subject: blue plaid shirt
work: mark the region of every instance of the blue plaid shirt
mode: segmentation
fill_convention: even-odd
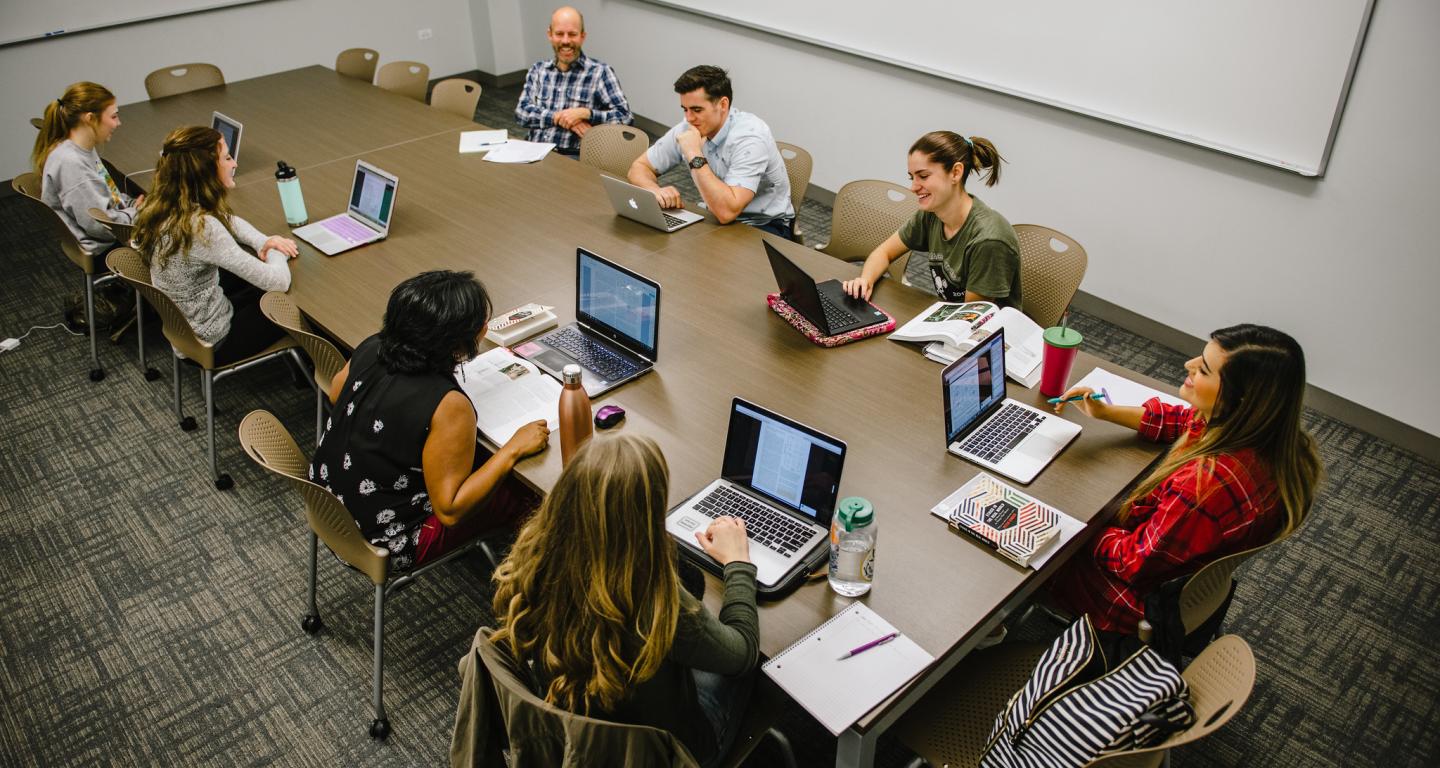
[[[580,139],[574,132],[555,126],[553,119],[555,112],[574,107],[588,107],[591,111],[590,124],[611,123],[632,124],[633,117],[614,71],[609,65],[581,54],[566,71],[561,71],[553,58],[535,63],[527,73],[524,88],[515,111],[516,122],[529,129],[529,141],[554,143],[562,150],[578,150]]]

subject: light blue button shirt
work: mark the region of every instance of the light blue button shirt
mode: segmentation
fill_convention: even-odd
[[[705,141],[702,151],[713,172],[728,186],[745,188],[754,192],[755,196],[736,219],[747,224],[761,224],[794,216],[789,182],[784,162],[767,124],[753,114],[731,108],[725,123],[713,138]],[[647,159],[658,174],[685,163],[677,137],[691,126],[682,120],[647,150]]]

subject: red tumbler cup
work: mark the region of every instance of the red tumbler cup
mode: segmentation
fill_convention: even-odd
[[[1052,327],[1045,330],[1043,334],[1044,343],[1040,392],[1044,397],[1057,397],[1063,394],[1067,389],[1072,366],[1083,337],[1078,331],[1064,327]]]

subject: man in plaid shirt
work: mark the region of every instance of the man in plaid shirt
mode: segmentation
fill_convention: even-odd
[[[584,55],[581,47],[585,38],[583,17],[575,8],[563,7],[554,12],[547,33],[555,54],[554,59],[536,62],[528,71],[524,87],[515,111],[517,122],[529,129],[528,140],[553,143],[562,154],[578,154],[580,139],[592,125],[609,122],[631,124],[633,117],[614,71],[609,65]]]

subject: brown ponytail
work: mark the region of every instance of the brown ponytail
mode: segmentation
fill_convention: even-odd
[[[115,101],[115,95],[103,86],[92,82],[82,81],[70,85],[61,97],[47,104],[43,114],[43,120],[32,151],[32,163],[36,174],[43,174],[44,164],[54,147],[68,138],[70,132],[82,122],[85,114],[93,113],[97,122],[106,109]]]
[[[213,215],[231,234],[231,211],[226,200],[226,190],[218,175],[220,132],[206,126],[184,126],[173,130],[164,141],[150,191],[134,222],[132,238],[143,258],[155,261],[164,269],[170,255],[187,253],[203,230],[203,215]]]
[[[972,170],[985,172],[985,186],[994,186],[1000,179],[1000,164],[1004,160],[991,141],[982,137],[964,137],[951,131],[932,131],[922,136],[911,146],[909,153],[922,152],[934,162],[939,163],[948,172],[959,162],[962,166],[961,186],[963,187]]]

